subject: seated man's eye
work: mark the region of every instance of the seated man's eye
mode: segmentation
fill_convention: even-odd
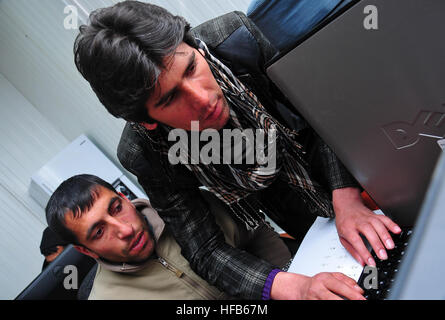
[[[119,213],[122,209],[122,204],[117,204],[119,205],[116,205],[113,211],[113,214],[115,214]]]
[[[103,230],[104,229],[100,228],[96,231],[95,238],[95,239],[99,239],[103,234]]]

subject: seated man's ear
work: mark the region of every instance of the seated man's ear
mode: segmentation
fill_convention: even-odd
[[[88,256],[92,257],[93,259],[97,259],[100,257],[97,254],[82,246],[76,245],[74,245],[74,248],[79,252]]]
[[[143,126],[148,130],[155,130],[157,128],[158,124],[159,123],[154,122],[156,123],[151,123],[151,124],[143,122],[141,123],[139,123]]]

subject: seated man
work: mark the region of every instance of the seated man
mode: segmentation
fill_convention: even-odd
[[[285,272],[277,265],[228,245],[213,218],[212,211],[198,190],[203,185],[226,205],[245,234],[262,235],[267,229],[264,212],[293,237],[300,237],[315,216],[335,217],[339,238],[352,255],[363,264],[376,265],[359,234],[365,235],[381,259],[393,245],[389,231],[400,232],[389,218],[376,215],[366,207],[360,197],[360,188],[326,144],[319,140],[304,120],[292,108],[264,74],[264,65],[276,52],[254,24],[242,13],[234,12],[211,20],[191,30],[189,25],[182,17],[174,16],[161,7],[135,1],[127,1],[91,13],[89,25],[81,26],[74,48],[76,66],[110,113],[127,121],[118,149],[118,157],[124,167],[137,176],[153,206],[169,227],[193,270],[210,283],[232,296],[248,299],[337,299],[341,297],[364,299],[352,278],[330,273],[309,277]],[[197,159],[194,150],[200,148],[200,142],[194,144],[193,139],[203,131],[218,142],[226,129],[231,132],[254,131],[261,134],[256,138],[242,135],[240,144],[229,143],[228,149],[247,151],[242,145],[246,138],[250,142],[272,141],[275,148],[267,146],[256,154],[275,155],[276,165],[259,161],[237,163],[222,156],[219,147],[225,145],[223,140],[213,151],[210,162]],[[171,152],[177,144],[169,138],[173,132],[190,139],[192,146],[180,156],[182,161],[176,162],[177,152]],[[245,152],[239,158],[247,159]]]
[[[138,199],[131,202],[121,194],[117,194],[112,186],[98,177],[90,175],[77,175],[63,182],[52,195],[46,208],[46,215],[49,226],[60,237],[73,244],[74,248],[98,261],[98,269],[95,276],[89,299],[226,299],[230,297],[209,284],[192,271],[187,261],[181,254],[181,250],[162,220],[151,206],[148,200]],[[243,241],[238,234],[237,226],[212,197],[208,192],[206,196],[226,237],[226,241],[231,245],[243,247]],[[278,248],[278,254],[282,255],[272,263],[284,264],[290,257],[289,253]],[[263,243],[279,240],[277,234],[274,240],[255,239]],[[270,255],[264,259],[275,259]]]

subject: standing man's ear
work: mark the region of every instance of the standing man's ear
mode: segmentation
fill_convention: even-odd
[[[76,245],[72,246],[79,252],[88,256],[92,257],[93,259],[97,259],[100,257],[97,254],[82,246]]]
[[[141,123],[139,123],[143,126],[148,130],[155,130],[157,128],[158,124],[159,123],[155,123],[157,122],[151,124],[143,122]]]

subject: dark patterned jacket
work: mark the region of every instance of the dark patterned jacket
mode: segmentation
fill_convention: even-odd
[[[246,299],[261,299],[264,285],[269,273],[276,267],[246,252],[232,247],[225,243],[223,234],[209,211],[209,206],[201,196],[199,190],[200,184],[195,176],[183,165],[170,165],[167,157],[152,149],[146,139],[136,130],[137,124],[127,122],[118,147],[118,157],[124,167],[138,177],[139,182],[146,192],[153,206],[164,220],[181,247],[183,256],[189,261],[193,270],[211,284],[233,296]],[[194,36],[204,41],[213,54],[231,69],[238,78],[254,92],[272,115],[290,127],[301,132],[302,143],[308,147],[308,159],[314,169],[314,173],[330,190],[350,186],[356,186],[356,182],[345,169],[334,154],[313,132],[268,79],[264,72],[264,64],[275,55],[276,51],[251,21],[242,12],[232,12],[204,23],[192,30]],[[251,204],[261,201],[268,209],[267,215],[275,220],[282,228],[295,237],[301,239],[315,217],[308,217],[303,204],[295,196],[289,187],[276,183],[258,194],[252,195]],[[249,205],[249,197],[245,205]]]

